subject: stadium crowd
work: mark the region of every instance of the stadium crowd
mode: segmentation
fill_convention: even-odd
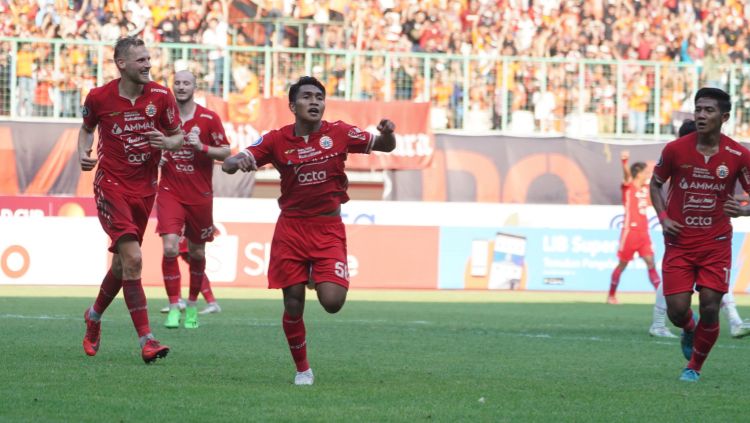
[[[458,127],[465,121],[463,103],[468,97],[469,112],[486,120],[491,127],[500,127],[503,113],[514,119],[528,118],[537,131],[561,131],[569,114],[582,111],[596,116],[600,132],[614,133],[617,100],[625,132],[640,134],[653,131],[656,123],[668,132],[674,115],[700,84],[732,89],[748,101],[738,104],[736,132],[750,135],[750,72],[744,65],[750,57],[750,7],[740,0],[607,0],[585,1],[555,0],[266,0],[165,0],[0,0],[0,36],[113,41],[123,34],[137,34],[147,42],[192,43],[215,47],[194,60],[205,90],[221,95],[226,45],[239,45],[316,48],[324,51],[351,50],[437,53],[431,64],[429,98],[425,98],[423,59],[415,56],[392,60],[391,84],[385,84],[384,56],[369,56],[361,62],[362,72],[355,98],[429,100],[446,118],[435,126]],[[19,114],[49,116],[56,100],[61,114],[71,116],[79,113],[73,107],[94,83],[93,70],[99,59],[88,46],[67,44],[59,66],[53,66],[51,46],[20,45],[16,64],[19,92]],[[231,57],[229,91],[251,97],[261,95],[264,68],[255,55],[236,51]],[[327,56],[313,67],[313,74],[326,82],[332,96],[342,95],[345,65],[344,56]],[[279,56],[279,66],[274,69],[272,94],[283,93],[303,68],[298,57],[290,53]],[[467,54],[483,57],[506,56],[568,60],[564,66],[548,66],[538,60],[511,60],[504,70],[502,61],[472,61],[469,93],[463,93],[464,69],[460,56]],[[622,98],[617,99],[617,60],[663,62],[657,99],[655,66],[631,62],[622,70]],[[153,78],[166,82],[177,53],[155,56]],[[10,48],[7,42],[0,44],[0,92],[9,85]],[[585,66],[583,78],[579,77],[578,59],[603,60]],[[0,114],[7,114],[8,99],[0,100]],[[730,81],[730,66],[738,70]]]

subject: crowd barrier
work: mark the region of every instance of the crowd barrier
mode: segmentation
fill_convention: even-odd
[[[612,270],[617,263],[616,253],[623,209],[617,206],[524,205],[465,203],[351,201],[343,207],[343,219],[347,227],[351,288],[428,289],[458,290],[607,291]],[[0,197],[0,285],[98,285],[108,266],[107,239],[99,224],[92,199],[75,197]],[[278,208],[274,199],[215,199],[215,219],[222,234],[207,246],[207,274],[216,286],[266,288],[271,239]],[[747,292],[750,284],[750,218],[734,219],[732,284],[735,292]],[[151,219],[143,245],[144,257],[143,280],[146,286],[162,286],[161,263],[161,241],[154,231],[155,220]],[[624,272],[620,286],[621,291],[648,291],[652,290],[642,260],[635,260]],[[649,215],[658,268],[663,254],[663,244],[657,218]],[[183,275],[187,275],[187,268],[181,263]]]

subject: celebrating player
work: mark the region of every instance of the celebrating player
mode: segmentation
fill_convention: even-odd
[[[683,355],[689,360],[681,375],[680,380],[692,382],[698,381],[702,366],[719,335],[719,313],[722,296],[728,291],[730,278],[732,229],[730,218],[750,214],[750,210],[733,197],[736,181],[740,182],[745,191],[750,190],[750,151],[721,132],[721,126],[730,118],[731,100],[727,93],[717,88],[702,88],[696,93],[694,114],[697,130],[666,145],[656,166],[650,185],[652,203],[662,224],[665,242],[665,252],[662,268],[668,316],[675,326],[683,329],[681,343]],[[699,291],[700,318],[697,323],[690,306],[694,287]],[[671,179],[667,197],[663,194],[662,185]]]
[[[86,98],[82,112],[84,120],[78,138],[79,161],[83,171],[90,171],[99,163],[94,183],[94,189],[99,219],[103,228],[112,240],[109,250],[113,253],[112,265],[104,279],[94,304],[85,311],[86,332],[83,342],[84,351],[91,356],[96,354],[100,346],[101,316],[121,288],[142,348],[142,358],[147,364],[167,355],[169,348],[155,340],[150,330],[146,300],[141,282],[142,255],[140,245],[154,201],[158,167],[162,149],[177,150],[183,143],[183,134],[179,125],[180,116],[174,98],[167,88],[150,81],[149,73],[151,66],[149,53],[143,41],[133,36],[118,39],[114,49],[114,60],[121,77],[91,91]],[[98,159],[90,157],[94,130],[98,125]]]
[[[733,338],[741,338],[750,335],[750,323],[743,321],[738,312],[731,287],[722,298],[721,303],[721,310],[725,312],[730,324],[730,333]],[[678,131],[678,136],[683,137],[691,133],[696,131],[696,125],[694,120],[685,119]]]
[[[179,71],[174,75],[173,90],[179,108],[182,128],[187,134],[185,146],[178,151],[165,153],[162,159],[162,172],[157,200],[157,231],[163,239],[163,254],[162,267],[164,282],[171,307],[164,325],[168,328],[179,328],[181,314],[179,305],[181,277],[178,262],[180,235],[184,232],[189,254],[190,286],[184,321],[184,328],[198,328],[196,301],[205,277],[205,243],[213,240],[213,196],[212,181],[214,160],[223,160],[230,155],[229,145],[221,120],[217,114],[194,102],[195,78],[190,71]]]
[[[637,162],[628,167],[629,152],[624,150],[621,154],[621,159],[623,174],[623,182],[621,186],[623,204],[625,209],[624,220],[617,254],[619,259],[618,265],[612,273],[610,288],[607,301],[610,304],[617,304],[615,294],[622,273],[637,252],[647,266],[649,279],[656,290],[656,301],[654,307],[652,324],[648,332],[653,336],[671,338],[675,337],[666,326],[666,304],[660,279],[654,263],[654,255],[649,234],[648,220],[646,214],[648,203],[648,191],[647,182],[650,176],[645,163]]]
[[[345,162],[348,153],[390,152],[395,148],[394,123],[387,119],[381,120],[377,128],[381,135],[377,136],[341,121],[329,122],[322,120],[325,109],[326,90],[324,86],[314,77],[303,77],[289,88],[289,107],[295,118],[295,123],[267,133],[246,149],[224,161],[222,168],[227,173],[256,170],[260,166],[270,163],[279,171],[281,178],[280,215],[276,225],[271,247],[268,279],[270,288],[281,288],[283,292],[284,310],[282,324],[297,371],[294,381],[295,385],[313,385],[314,377],[307,359],[304,321],[305,287],[309,279],[315,283],[318,300],[327,312],[336,313],[344,306],[349,283],[345,229],[340,216],[340,205],[348,201]]]

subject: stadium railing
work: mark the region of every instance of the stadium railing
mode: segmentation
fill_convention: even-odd
[[[153,79],[169,86],[174,69],[190,69],[196,74],[199,90],[222,97],[226,100],[248,101],[260,97],[286,96],[289,85],[302,75],[314,75],[326,84],[329,97],[354,101],[379,100],[429,101],[432,105],[432,129],[471,132],[500,131],[511,134],[566,134],[570,136],[662,140],[673,136],[675,127],[691,114],[693,95],[699,87],[708,85],[723,88],[733,96],[734,106],[724,132],[743,138],[750,137],[750,65],[723,64],[714,66],[671,62],[619,61],[398,52],[283,48],[268,46],[229,46],[221,50],[211,46],[195,44],[156,44],[151,46]],[[59,119],[80,117],[80,105],[88,90],[118,76],[112,60],[112,45],[105,42],[82,40],[0,38],[0,119]]]

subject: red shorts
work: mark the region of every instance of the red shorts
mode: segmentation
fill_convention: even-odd
[[[724,293],[728,292],[731,266],[731,240],[716,244],[711,248],[703,248],[696,250],[670,246],[666,246],[662,267],[664,295],[668,295],[693,291],[695,284],[698,288],[705,287]]]
[[[349,284],[345,227],[339,216],[321,216],[309,218],[289,218],[282,215],[277,221],[271,246],[268,280],[270,288],[284,288],[306,282],[310,279],[316,283],[332,282],[348,288]]]
[[[634,231],[627,228],[623,228],[620,239],[620,242],[617,254],[620,261],[629,261],[633,259],[635,252],[638,252],[639,258],[654,256],[650,237],[647,231]]]
[[[125,235],[133,235],[141,245],[154,202],[155,196],[133,196],[96,186],[94,190],[99,220],[104,230],[111,240],[109,252],[117,253],[117,241]]]
[[[157,217],[158,221],[156,230],[159,235],[170,234],[182,234],[193,243],[198,244],[213,241],[213,223],[212,212],[213,202],[208,200],[205,204],[195,205],[182,204],[174,195],[167,191],[160,190],[156,200],[157,208]]]

